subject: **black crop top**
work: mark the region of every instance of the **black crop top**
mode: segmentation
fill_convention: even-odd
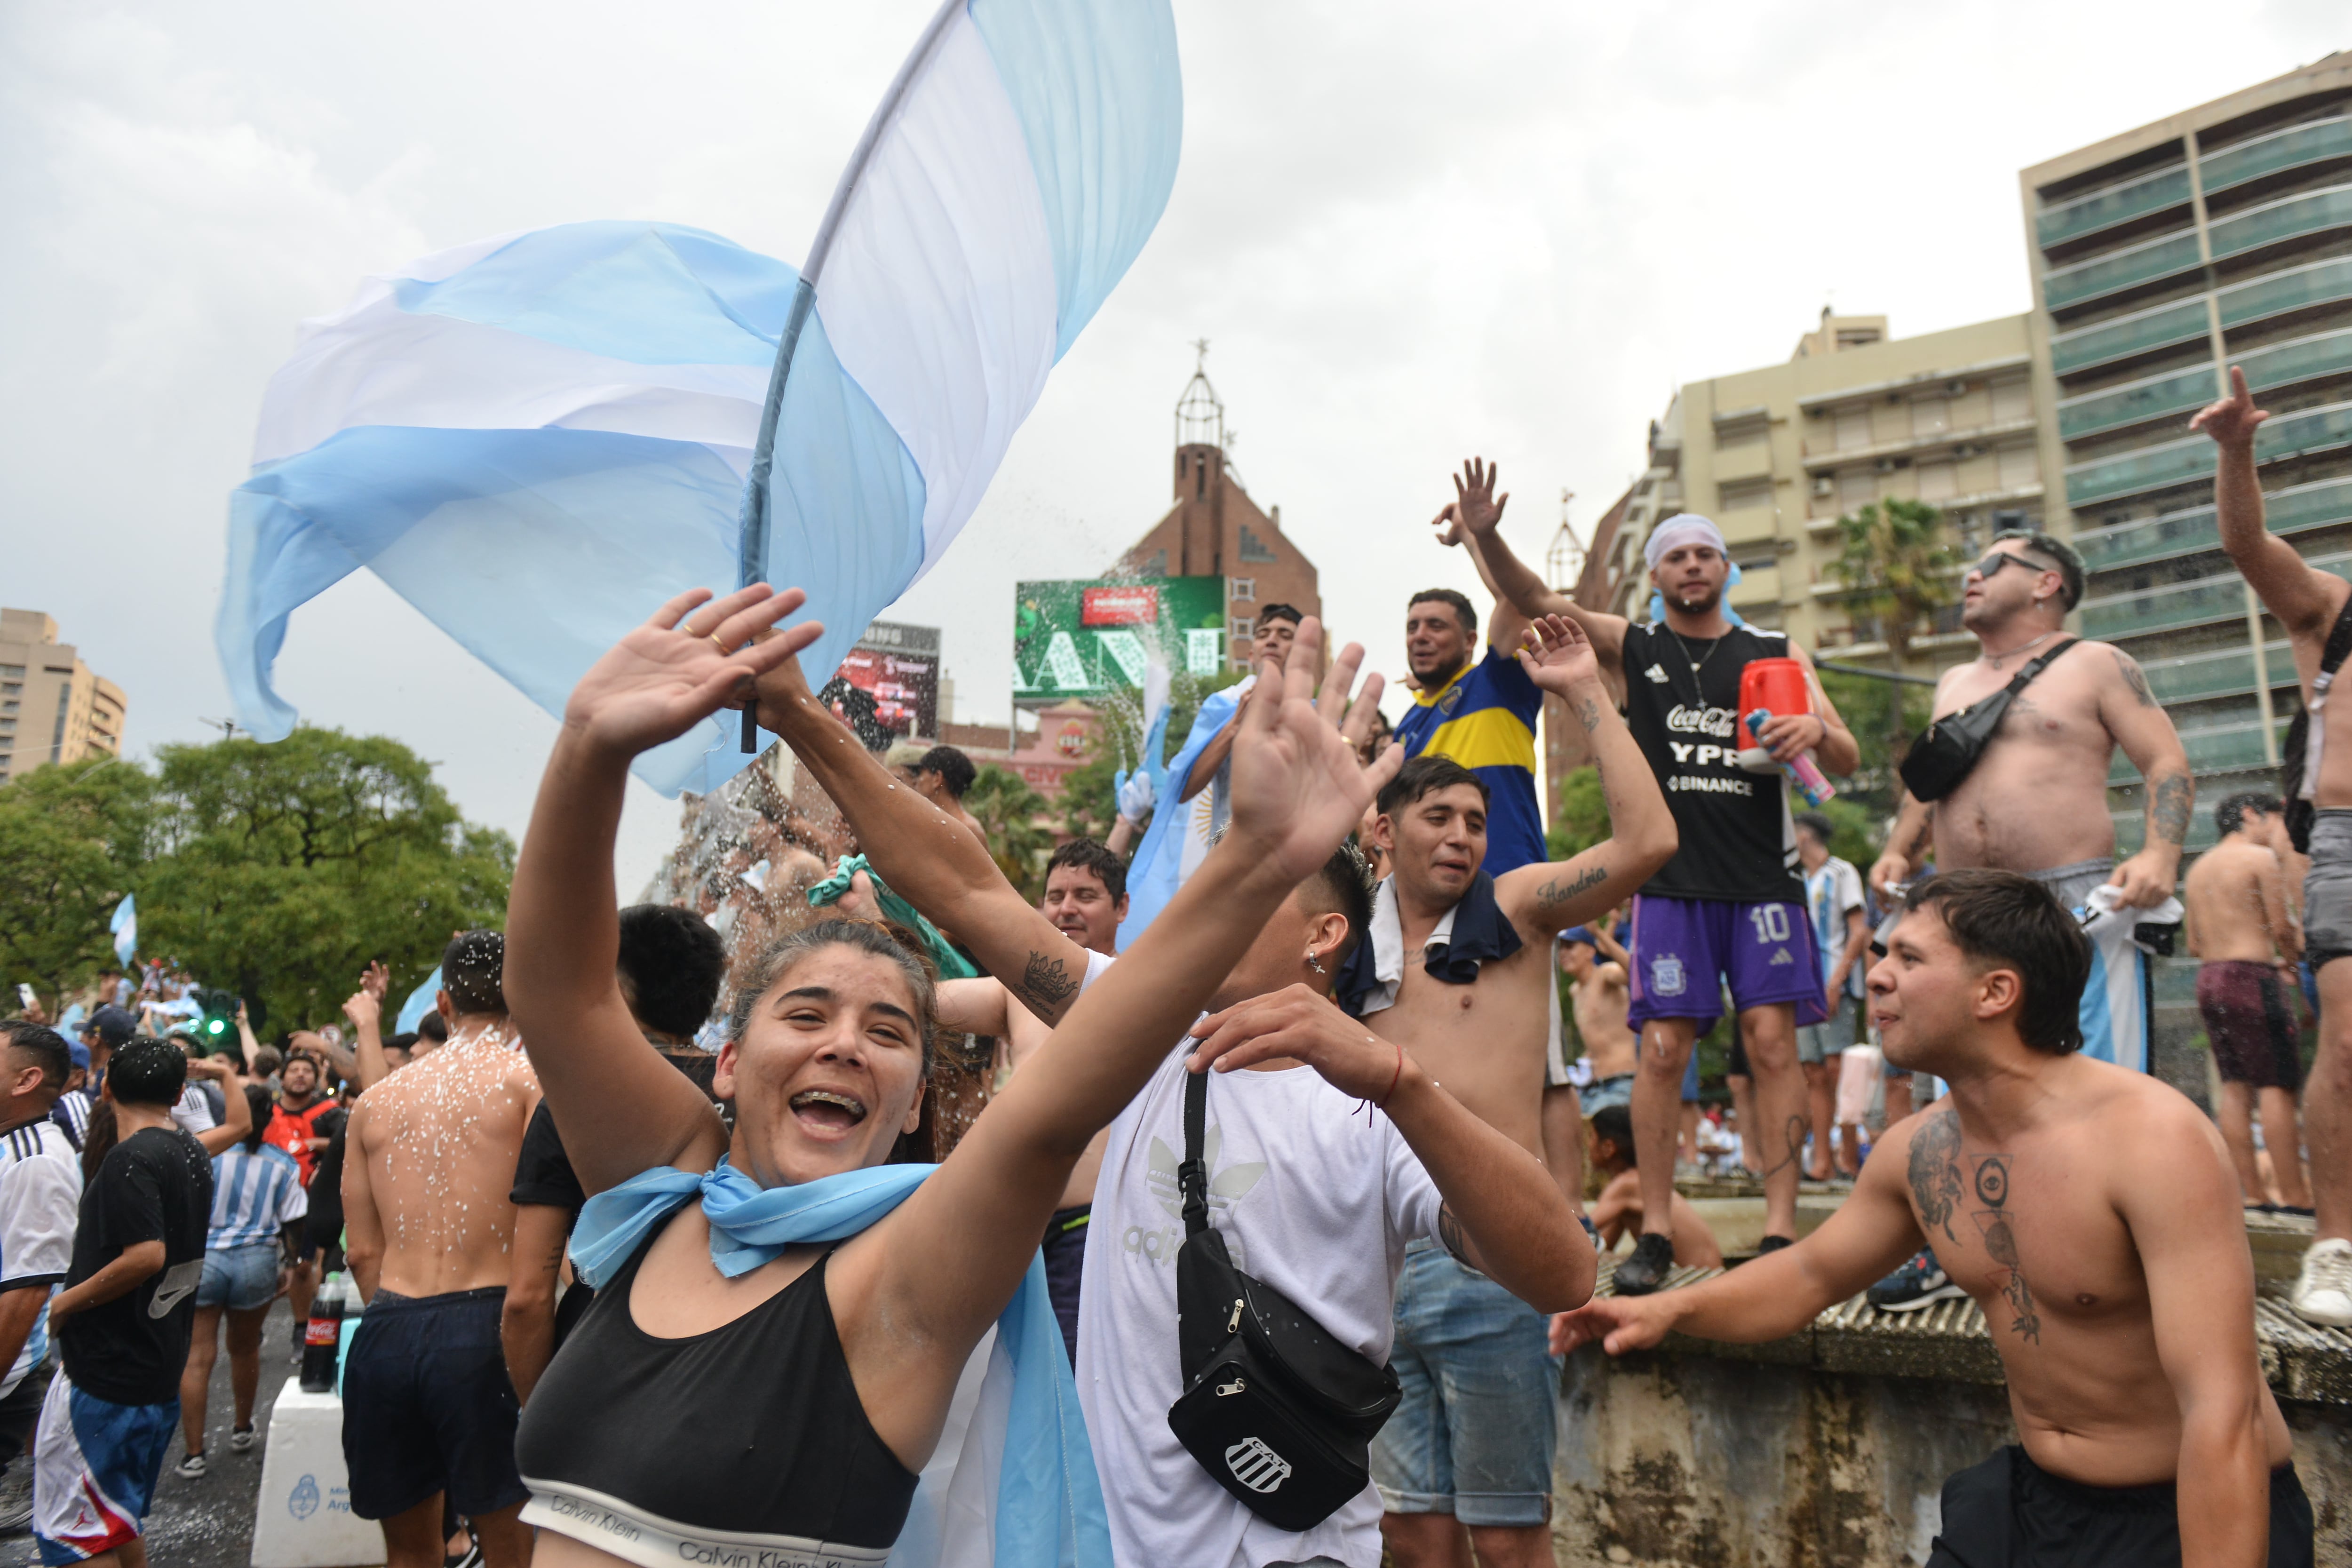
[[[606,1285],[546,1371],[524,1411],[516,1440],[517,1465],[533,1495],[522,1518],[650,1568],[685,1562],[771,1565],[882,1563],[904,1526],[918,1481],[875,1433],[854,1387],[824,1285],[829,1253],[779,1293],[734,1321],[699,1335],[667,1340],[646,1333],[630,1316],[631,1285],[662,1226]]]

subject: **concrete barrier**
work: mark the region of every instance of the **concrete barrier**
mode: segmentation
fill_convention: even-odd
[[[251,1558],[252,1568],[373,1568],[385,1563],[387,1555],[380,1526],[352,1514],[341,1436],[342,1407],[336,1394],[303,1393],[297,1376],[289,1376],[272,1410],[259,1486]]]

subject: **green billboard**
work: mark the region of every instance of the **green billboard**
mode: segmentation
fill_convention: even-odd
[[[1069,699],[1094,701],[1120,688],[1142,686],[1146,668],[1157,658],[1173,677],[1207,677],[1223,672],[1227,662],[1226,583],[1221,575],[1171,578],[1029,581],[1016,584],[1013,697],[1018,705],[1041,707]]]

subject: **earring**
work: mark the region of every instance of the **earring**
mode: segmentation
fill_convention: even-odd
[[[1319,975],[1326,972],[1318,956],[1310,950],[1306,956],[1307,962],[1313,972]]]

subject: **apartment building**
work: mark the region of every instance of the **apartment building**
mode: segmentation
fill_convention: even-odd
[[[1836,519],[1886,496],[1935,503],[1971,547],[2004,526],[2038,526],[2045,510],[2030,320],[2017,315],[1904,339],[1892,336],[1885,316],[1839,316],[1826,310],[1784,363],[1685,384],[1650,429],[1648,466],[1625,501],[1622,523],[1596,546],[1579,584],[1579,600],[1640,618],[1649,590],[1641,549],[1654,521],[1683,510],[1706,514],[1720,525],[1743,578],[1727,598],[1749,624],[1785,630],[1805,646],[1858,660],[1884,657],[1886,647],[1874,624],[1855,622],[1837,598],[1843,586],[1832,569],[1841,552]],[[1916,658],[1948,664],[1967,640],[1950,616],[1912,642]]]
[[[2315,565],[2352,577],[2352,53],[2339,53],[2272,80],[2022,171],[2021,178],[2036,309],[2031,316],[2037,404],[2052,411],[2041,432],[2053,523],[2072,533],[2092,573],[2078,629],[2131,649],[2175,718],[2207,802],[2240,787],[2273,786],[2279,732],[2296,707],[2295,677],[2283,637],[2219,549],[2212,494],[2213,447],[2186,428],[2189,416],[2226,384],[2226,365],[2240,364],[2271,416],[2256,441],[2272,526]],[[2200,812],[2190,846],[2211,841],[2210,813]],[[2137,816],[2137,803],[2118,799],[2118,817]]]
[[[34,610],[0,608],[0,784],[47,763],[74,762],[92,754],[120,755],[127,705],[122,689],[89,670],[72,646],[58,643],[58,624],[47,614]]]

